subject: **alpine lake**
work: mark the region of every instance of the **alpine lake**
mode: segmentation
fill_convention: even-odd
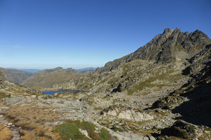
[[[81,91],[79,90],[57,90],[55,91],[43,91],[43,93],[50,95],[54,94],[55,93],[68,93],[77,94],[77,93]]]

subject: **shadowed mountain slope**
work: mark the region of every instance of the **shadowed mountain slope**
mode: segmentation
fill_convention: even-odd
[[[8,80],[14,83],[16,83],[20,84],[25,80],[32,76],[32,74],[30,74],[30,73],[18,70],[10,69],[5,69],[7,77]]]

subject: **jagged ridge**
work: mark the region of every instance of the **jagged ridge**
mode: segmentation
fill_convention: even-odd
[[[185,33],[181,32],[178,28],[174,30],[168,28],[164,30],[163,34],[159,34],[148,43],[145,45],[141,47],[136,51],[135,52],[124,57],[105,64],[105,67],[98,69],[97,72],[100,73],[117,69],[122,63],[126,63],[139,59],[145,60],[154,61],[158,63],[167,63],[175,61],[177,59],[184,59],[192,57],[192,56],[200,51],[205,48],[206,45],[210,43],[210,40],[207,35],[202,32],[198,30],[192,33],[185,32]]]

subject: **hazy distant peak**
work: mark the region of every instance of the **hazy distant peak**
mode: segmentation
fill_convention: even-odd
[[[63,70],[63,68],[61,67],[56,67],[55,70]]]

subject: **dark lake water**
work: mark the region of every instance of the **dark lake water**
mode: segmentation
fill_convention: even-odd
[[[43,91],[43,93],[51,95],[55,93],[62,92],[67,92],[65,91],[59,90],[61,91]]]
[[[58,91],[43,91],[43,93],[50,95],[54,94],[55,93],[60,93],[58,92],[62,93],[60,92],[66,93],[70,93],[75,94],[81,91],[77,90],[60,90]]]

